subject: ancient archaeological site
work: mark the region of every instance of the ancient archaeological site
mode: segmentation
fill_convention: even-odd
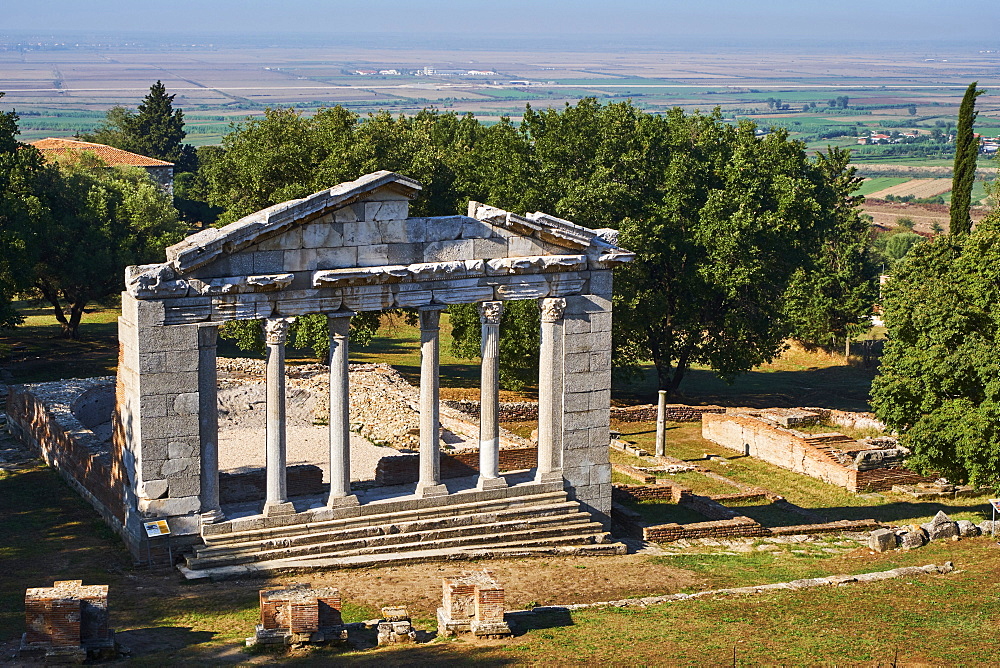
[[[4,646],[3,662],[151,660],[232,663],[341,655],[359,663],[368,655],[399,665],[470,660],[461,647],[476,647],[488,663],[519,643],[540,652],[521,659],[542,663],[553,629],[582,629],[607,610],[647,615],[653,626],[672,627],[663,609],[718,615],[710,606],[748,599],[766,601],[847,587],[851,592],[959,577],[951,552],[963,538],[985,551],[995,530],[981,490],[908,470],[908,451],[870,414],[823,407],[612,403],[612,285],[615,268],[634,259],[610,228],[593,230],[545,213],[518,214],[470,201],[467,212],[445,217],[409,217],[420,183],[384,170],[257,212],[222,228],[205,229],[168,248],[162,263],[129,267],[124,278],[116,376],[11,385],[6,398],[6,424],[22,462],[41,457],[87,505],[85,511],[118,551],[116,571],[75,570],[70,558],[45,581],[18,583],[24,599],[23,634]],[[352,316],[404,308],[419,328],[419,375],[408,377],[388,363],[349,361]],[[506,302],[536,299],[540,312],[537,392],[501,402],[499,340]],[[475,304],[482,332],[477,388],[458,399],[442,391],[441,357],[448,306]],[[328,363],[286,363],[290,327],[298,317],[325,315],[329,331]],[[222,356],[219,329],[229,321],[262,321],[265,358]],[[137,612],[147,597],[184,602],[170,623],[154,623]],[[702,657],[704,663],[736,662],[738,639],[727,639]],[[213,616],[228,604],[243,611],[220,622]],[[165,628],[187,628],[192,638],[164,635]]]

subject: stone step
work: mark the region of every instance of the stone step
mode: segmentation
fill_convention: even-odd
[[[404,522],[423,520],[528,506],[568,503],[565,490],[527,495],[421,508],[411,510],[378,512],[377,503],[362,507],[373,513],[331,520],[303,523],[294,523],[282,526],[214,534],[203,532],[203,541],[210,546],[282,538],[311,533]]]
[[[270,549],[249,550],[238,553],[222,554],[200,551],[197,556],[187,558],[188,567],[194,569],[216,566],[316,555],[344,556],[425,549],[428,544],[444,547],[491,544],[499,540],[505,542],[529,539],[562,536],[580,537],[602,531],[602,526],[590,520],[590,516],[580,512],[578,517],[565,518],[561,516],[521,520],[410,533],[382,535],[346,540],[331,540],[326,542]]]
[[[625,554],[627,549],[624,543],[610,542],[576,543],[562,539],[545,539],[536,541],[523,541],[512,544],[496,544],[491,546],[438,548],[396,553],[334,557],[322,556],[307,558],[275,560],[237,565],[212,567],[197,570],[182,566],[178,568],[187,579],[220,581],[258,577],[262,578],[283,573],[304,573],[309,571],[408,565],[412,563],[508,558],[555,556],[607,556]]]
[[[390,521],[384,523],[342,528],[325,526],[309,533],[298,533],[288,536],[276,536],[261,540],[248,540],[240,542],[215,543],[195,548],[195,556],[233,554],[251,551],[261,551],[317,543],[363,539],[385,535],[400,535],[409,533],[452,528],[471,531],[478,525],[487,525],[536,518],[551,518],[555,520],[583,514],[588,520],[590,516],[579,512],[579,504],[569,501],[563,503],[513,508],[404,522]]]

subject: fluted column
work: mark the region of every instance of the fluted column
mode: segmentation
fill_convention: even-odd
[[[479,306],[481,325],[481,374],[479,462],[480,474],[478,484],[478,489],[492,489],[506,486],[506,481],[499,474],[499,346],[500,324],[504,304],[500,301],[482,302]]]
[[[289,318],[267,319],[265,326],[267,352],[266,357],[266,496],[263,511],[264,516],[285,515],[294,513],[294,506],[287,500],[286,477],[286,417],[285,394],[285,345],[288,329],[293,319]]]
[[[565,298],[547,298],[540,301],[541,312],[538,402],[538,459],[536,473],[536,482],[562,481],[563,380],[563,317],[566,305]]]
[[[327,316],[330,334],[329,403],[330,488],[328,503],[328,508],[358,505],[358,498],[350,492],[350,453],[348,337],[352,311]]]
[[[198,384],[199,400],[200,461],[201,465],[200,488],[201,516],[203,523],[213,523],[224,519],[220,504],[219,487],[217,370],[216,362],[218,326],[205,326],[198,329],[199,350]]]
[[[417,496],[422,497],[442,496],[447,494],[447,488],[440,483],[439,382],[439,325],[441,308],[429,307],[420,310],[421,349],[419,476],[416,491]]]

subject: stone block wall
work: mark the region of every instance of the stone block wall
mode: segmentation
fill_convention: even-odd
[[[702,434],[704,438],[722,446],[758,458],[786,469],[811,476],[848,489],[854,486],[851,471],[824,451],[818,449],[787,431],[774,428],[758,420],[739,415],[723,415],[705,414],[702,420]]]
[[[136,496],[136,519],[127,528],[139,537],[141,519],[148,518],[167,518],[173,534],[196,534],[200,525],[196,515],[200,510],[200,478],[199,371],[200,339],[198,325],[163,325],[163,306],[161,302],[138,300],[126,292],[122,297],[122,316],[119,320],[119,339],[122,350],[118,371],[118,398],[115,415],[115,439],[128,463],[129,483]]]
[[[610,270],[591,272],[590,294],[567,297],[562,330],[563,369],[562,446],[562,466],[566,487],[571,498],[576,500],[599,521],[610,523],[611,499],[611,469],[609,457],[610,429],[611,345],[612,310],[611,303],[612,277]]]

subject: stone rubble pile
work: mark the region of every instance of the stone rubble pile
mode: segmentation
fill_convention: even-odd
[[[906,550],[919,548],[933,540],[956,539],[994,533],[994,522],[986,520],[977,525],[967,520],[952,521],[943,511],[939,511],[930,522],[920,525],[913,525],[891,529],[878,529],[871,532],[868,545],[873,551],[882,552],[899,548]]]

